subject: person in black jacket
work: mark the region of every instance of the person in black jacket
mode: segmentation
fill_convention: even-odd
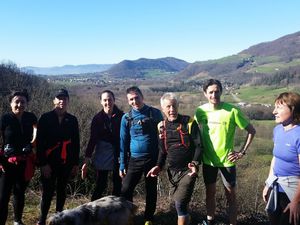
[[[70,176],[76,174],[78,170],[80,147],[78,122],[76,117],[68,113],[67,109],[69,102],[69,96],[68,91],[64,89],[60,89],[56,94],[53,101],[55,109],[42,115],[38,122],[37,143],[37,160],[41,170],[42,195],[41,204],[41,212],[38,224],[43,225],[45,224],[53,195],[56,189],[56,212],[62,212],[66,198],[66,186]]]
[[[11,193],[13,192],[14,225],[24,225],[22,221],[22,217],[25,199],[25,191],[33,174],[34,155],[32,148],[35,142],[37,123],[37,118],[33,113],[25,111],[29,98],[28,94],[26,90],[15,91],[9,96],[9,100],[11,108],[11,112],[5,113],[2,116],[0,122],[0,137],[2,137],[2,149],[0,149],[0,225],[5,225],[8,214],[8,205]]]
[[[120,125],[122,117],[124,113],[115,105],[115,97],[112,91],[106,90],[100,94],[100,99],[103,109],[98,113],[94,117],[91,124],[91,133],[87,148],[85,152],[85,161],[82,167],[82,178],[85,179],[87,171],[87,167],[92,158],[93,160],[93,164],[97,171],[97,175],[96,186],[92,195],[91,201],[101,198],[103,193],[107,186],[109,172],[113,170],[113,187],[112,194],[120,197],[122,180],[119,174],[119,160],[118,160],[120,152]],[[94,156],[92,157],[94,151]]]
[[[172,93],[165,93],[161,98],[161,104],[162,110],[165,115],[166,119],[158,124],[159,134],[160,132],[159,143],[159,147],[160,151],[157,165],[150,170],[147,175],[153,177],[157,176],[167,161],[167,170],[170,183],[170,190],[173,196],[178,217],[178,225],[185,225],[190,224],[190,217],[188,211],[188,205],[191,199],[199,168],[200,161],[200,157],[202,149],[200,134],[197,124],[189,116],[178,114],[178,101],[176,95]]]

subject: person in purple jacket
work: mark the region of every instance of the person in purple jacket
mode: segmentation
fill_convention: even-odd
[[[118,159],[120,151],[120,143],[119,139],[120,133],[120,127],[121,119],[124,113],[115,105],[115,97],[113,92],[109,90],[104,90],[100,95],[100,99],[103,109],[98,113],[94,117],[92,121],[91,128],[91,135],[85,153],[85,162],[82,167],[82,178],[85,179],[87,171],[87,166],[92,158],[93,164],[97,171],[97,175],[96,186],[92,195],[91,201],[101,198],[103,193],[107,187],[108,179],[108,175],[110,171],[113,171],[113,187],[112,194],[116,196],[120,196],[122,180],[119,175],[119,164]],[[92,157],[93,152],[94,156]]]
[[[266,181],[266,185],[263,191],[263,198],[265,202],[268,202],[266,207],[271,225],[286,225],[291,224],[296,225],[300,224],[300,144],[300,95],[292,92],[286,92],[280,94],[275,101],[275,107],[273,113],[275,117],[275,120],[278,125],[274,128],[273,135],[274,146],[273,149],[273,157],[271,163],[268,179]]]

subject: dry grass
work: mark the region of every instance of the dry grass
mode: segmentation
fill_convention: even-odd
[[[175,208],[174,208],[172,200],[167,196],[163,195],[164,196],[158,196],[157,207],[155,215],[155,225],[172,225],[177,224],[177,217]],[[202,221],[205,217],[205,209],[203,187],[202,182],[198,180],[193,197],[190,204],[190,210],[192,221],[191,225],[196,225]],[[26,194],[26,203],[23,216],[23,220],[25,224],[30,225],[34,224],[38,221],[39,211],[39,206],[41,193],[37,191],[28,190]],[[243,213],[238,216],[239,225],[249,225],[251,224],[264,225],[268,224],[265,214],[261,212],[254,213],[250,212],[248,213]],[[225,207],[226,203],[222,190],[218,190],[219,194],[217,197],[217,225],[221,225],[228,224]],[[138,211],[134,220],[134,224],[138,225],[143,224],[143,215],[145,204],[144,196],[137,194],[134,199],[134,203],[138,205]],[[65,208],[73,208],[89,201],[88,196],[76,195],[72,195],[67,198]],[[12,205],[10,205],[9,216],[7,222],[11,224],[12,218]],[[55,199],[54,197],[51,207],[49,215],[54,213]]]

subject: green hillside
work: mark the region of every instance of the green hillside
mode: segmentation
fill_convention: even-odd
[[[242,87],[236,90],[237,95],[243,102],[256,103],[273,104],[275,99],[280,93],[289,91],[293,91],[300,92],[300,88],[298,87],[290,87],[292,88],[285,87],[281,87],[275,88],[277,87],[263,86],[245,86],[247,87]]]
[[[199,78],[199,75],[206,74],[206,77],[213,77],[240,84],[281,85],[291,84],[298,85],[300,84],[300,42],[298,41],[300,37],[300,32],[298,32],[293,34],[287,35],[270,42],[261,43],[250,47],[247,49],[237,54],[219,59],[199,62],[196,62],[188,66],[178,74],[178,79],[186,79],[193,80],[193,76]]]

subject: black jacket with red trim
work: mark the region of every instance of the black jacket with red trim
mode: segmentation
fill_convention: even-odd
[[[54,110],[42,115],[38,122],[37,135],[37,160],[39,165],[42,166],[49,164],[53,166],[60,164],[74,165],[78,165],[79,163],[80,144],[78,122],[76,117],[66,112],[60,124],[57,115]],[[65,153],[61,150],[65,147],[66,152]],[[64,156],[66,159],[64,160]]]
[[[175,121],[169,121],[167,120],[163,121],[159,124],[160,130],[163,130],[162,138],[159,139],[159,147],[160,151],[157,165],[161,168],[165,165],[165,162],[167,162],[167,168],[178,171],[183,171],[188,169],[188,163],[194,161],[200,163],[200,160],[202,149],[200,133],[196,122],[192,120],[189,116],[179,114]]]

